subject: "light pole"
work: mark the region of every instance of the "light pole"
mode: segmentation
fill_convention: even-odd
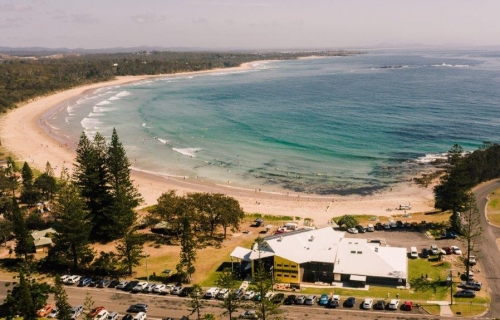
[[[451,301],[450,305],[453,305],[453,275],[452,271],[454,270],[450,269],[450,275],[449,273],[450,281],[450,297]]]
[[[147,279],[148,284],[149,282],[149,277],[148,262],[148,252],[144,250],[143,253],[144,256],[146,261],[146,265]]]

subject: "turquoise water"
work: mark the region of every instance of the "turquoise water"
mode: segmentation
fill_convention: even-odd
[[[100,89],[74,102],[69,102],[49,120],[53,130],[76,141],[83,130],[92,136],[97,130],[109,137],[113,126],[117,128],[134,168],[160,174],[204,180],[245,188],[281,191],[286,190],[319,194],[368,193],[394,184],[423,169],[429,160],[449,150],[453,144],[459,143],[467,150],[477,149],[485,141],[498,142],[500,123],[498,116],[500,101],[500,54],[493,51],[469,51],[371,52],[357,56],[261,63],[253,64],[253,70],[234,72],[216,72],[209,74],[143,81],[132,85]]]

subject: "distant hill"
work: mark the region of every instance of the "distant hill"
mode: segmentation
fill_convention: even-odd
[[[149,46],[127,47],[119,47],[96,49],[74,48],[68,48],[62,47],[58,48],[36,47],[6,47],[0,46],[0,52],[9,56],[48,56],[60,54],[68,54],[72,53],[87,54],[100,54],[123,53],[147,51],[165,51],[188,52],[211,51],[217,51],[193,47],[170,47],[168,48],[160,46]]]

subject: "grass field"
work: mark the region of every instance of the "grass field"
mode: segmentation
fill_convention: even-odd
[[[497,226],[500,226],[500,189],[497,189],[489,194],[489,200],[487,208],[487,213],[488,211],[487,217],[490,223],[491,223]]]
[[[453,311],[454,315],[459,315],[465,317],[477,316],[482,314],[488,310],[488,307],[485,305],[475,304],[472,302],[468,302],[470,303],[465,303],[455,304],[451,306],[451,310]]]

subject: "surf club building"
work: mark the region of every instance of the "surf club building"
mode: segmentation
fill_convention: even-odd
[[[248,270],[254,273],[257,261],[261,260],[266,270],[271,273],[275,282],[287,283],[293,286],[300,286],[300,283],[322,283],[345,282],[353,286],[363,286],[370,284],[397,286],[405,286],[407,281],[408,269],[407,249],[403,248],[383,246],[378,242],[371,242],[367,239],[345,238],[345,233],[336,231],[330,227],[314,230],[304,229],[265,237],[260,245],[255,244],[251,249],[236,247],[231,254],[231,260],[234,268],[240,268],[240,271]],[[238,262],[235,267],[234,261]]]

